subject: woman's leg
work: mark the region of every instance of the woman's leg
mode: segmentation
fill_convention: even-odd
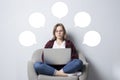
[[[68,75],[66,73],[59,71],[48,65],[41,62],[37,62],[34,64],[34,68],[37,74],[51,75],[51,76],[55,75],[56,76],[62,76],[66,77]]]
[[[74,59],[71,61],[62,68],[64,69],[62,69],[64,73],[74,73],[79,70],[82,69],[83,65],[83,62],[79,59]]]
[[[54,75],[55,71],[56,70],[52,67],[48,65],[41,62],[37,62],[34,64],[34,68],[37,74],[41,74],[50,75]]]

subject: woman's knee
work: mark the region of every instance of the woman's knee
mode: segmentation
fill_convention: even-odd
[[[83,62],[79,59],[73,59],[73,63],[74,62],[76,66],[83,66]]]
[[[39,72],[41,72],[43,68],[42,69],[43,63],[41,62],[36,62],[34,65],[35,73],[36,71],[37,75],[41,73]]]
[[[42,63],[40,62],[36,62],[34,65],[35,70],[36,69],[39,69]]]

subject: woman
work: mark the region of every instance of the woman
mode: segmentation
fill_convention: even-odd
[[[34,65],[35,70],[37,74],[53,75],[56,76],[69,76],[76,75],[75,72],[77,72],[77,71],[82,69],[83,63],[79,58],[78,60],[78,54],[75,47],[74,46],[74,45],[71,41],[66,39],[66,31],[64,25],[60,23],[59,23],[55,25],[53,31],[53,39],[47,42],[47,45],[46,43],[45,48],[71,48],[71,60],[68,64],[64,65],[57,65],[55,66],[46,64],[43,62],[36,62]]]

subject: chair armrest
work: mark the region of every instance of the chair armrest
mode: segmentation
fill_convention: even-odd
[[[32,57],[31,61],[32,60],[34,62],[42,62],[42,56],[43,50],[41,49],[36,50],[33,54]]]
[[[84,67],[85,66],[83,71],[81,75],[80,77],[79,75],[79,80],[87,80],[88,72],[88,68],[89,64],[86,60],[85,55],[84,57],[82,53],[79,53],[79,60],[80,58],[83,62]]]
[[[89,64],[87,63],[83,64],[85,65],[85,67],[84,71],[83,71],[81,76],[79,76],[79,80],[87,80],[88,72],[88,68]]]
[[[85,56],[81,53],[77,54],[79,55],[79,60],[80,58],[83,62],[83,64],[86,64],[87,62]]]
[[[34,66],[33,68],[34,62],[32,61],[28,61],[27,67],[28,77],[29,80],[37,80],[37,74],[35,73]]]

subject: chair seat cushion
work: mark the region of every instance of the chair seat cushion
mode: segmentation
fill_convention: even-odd
[[[43,75],[39,75],[38,78],[38,80],[78,80],[78,77],[76,76],[65,77],[57,76],[51,76]]]

